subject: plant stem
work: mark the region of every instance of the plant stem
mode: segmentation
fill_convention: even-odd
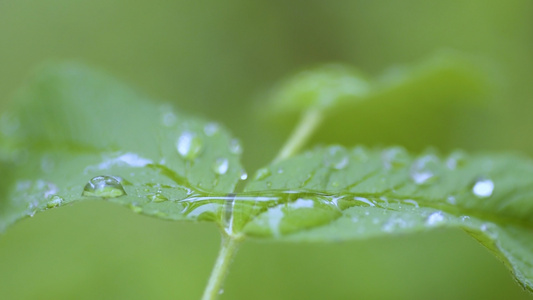
[[[323,118],[321,111],[317,109],[311,109],[304,112],[297,126],[273,162],[276,163],[290,157],[299,151],[305,144],[311,136],[314,131],[318,126],[321,122]]]
[[[233,258],[236,253],[241,237],[227,235],[223,233],[221,247],[214,267],[201,300],[214,300],[218,298],[225,278]],[[272,162],[275,163],[290,157],[299,151],[303,147],[322,120],[323,117],[320,111],[316,109],[311,109],[303,113],[303,114],[297,126],[277,156]]]
[[[215,265],[213,268],[212,272],[202,298],[202,300],[213,300],[217,299],[221,291],[223,282],[228,271],[229,266],[231,263],[233,258],[237,251],[240,240],[236,238],[223,234],[222,237],[221,248],[218,255]]]

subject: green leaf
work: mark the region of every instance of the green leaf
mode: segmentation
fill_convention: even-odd
[[[294,115],[310,109],[319,109],[328,117],[336,120],[343,119],[352,120],[354,113],[359,119],[361,110],[368,114],[378,111],[410,110],[415,106],[425,102],[428,107],[425,111],[426,115],[430,109],[437,110],[443,106],[448,107],[452,104],[463,104],[464,100],[478,104],[482,96],[486,96],[489,88],[487,70],[481,63],[455,52],[450,51],[439,53],[415,65],[399,65],[388,68],[379,76],[372,78],[347,65],[334,64],[321,66],[302,71],[293,75],[282,81],[267,95],[268,111],[262,108],[261,112],[267,111],[275,115],[288,118],[292,120]],[[273,118],[277,123],[279,118]]]
[[[533,179],[533,162],[527,158],[511,155],[468,155],[460,151],[454,152],[444,159],[431,151],[415,158],[401,148],[391,148],[382,150],[361,148],[347,149],[340,146],[333,146],[325,148],[319,148],[260,170],[246,188],[246,192],[252,194],[269,189],[273,197],[277,197],[277,204],[255,209],[257,216],[243,226],[243,233],[251,237],[291,241],[335,241],[410,233],[442,227],[458,227],[467,231],[496,254],[512,271],[519,282],[529,290],[533,289]]]
[[[110,201],[131,207],[134,211],[169,219],[184,220],[196,220],[201,216],[185,199],[191,199],[207,191],[221,194],[232,193],[243,171],[239,161],[241,150],[239,142],[231,137],[220,125],[189,116],[174,110],[170,105],[158,105],[101,72],[95,72],[74,63],[46,67],[40,71],[16,97],[7,113],[2,116],[2,162],[0,193],[0,231],[13,222],[27,215],[82,199],[104,198]],[[215,213],[201,215],[206,219],[218,218]]]

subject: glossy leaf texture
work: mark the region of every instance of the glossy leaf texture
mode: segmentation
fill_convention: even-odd
[[[243,234],[251,237],[300,242],[331,241],[359,239],[424,231],[440,227],[459,227],[468,232],[493,252],[506,264],[523,287],[533,290],[533,160],[515,155],[469,155],[458,150],[444,158],[431,151],[416,157],[411,155],[401,148],[369,149],[359,147],[348,149],[337,145],[325,148],[318,148],[260,170],[246,188],[246,193],[252,194],[269,189],[272,196],[278,197],[278,203],[254,208],[255,218],[242,227]]]
[[[0,191],[0,231],[20,218],[51,208],[79,200],[101,198],[131,207],[134,211],[163,218],[181,220],[197,220],[199,215],[189,200],[209,193],[224,195],[233,191],[243,172],[239,159],[242,150],[238,140],[232,138],[222,126],[186,115],[165,104],[160,105],[131,90],[104,73],[93,71],[81,65],[64,63],[60,65],[51,65],[38,72],[16,96],[10,108],[1,118],[1,157],[2,161]],[[205,218],[217,219],[216,211]]]

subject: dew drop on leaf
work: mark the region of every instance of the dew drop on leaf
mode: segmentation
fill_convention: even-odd
[[[59,196],[55,195],[53,195],[49,200],[47,203],[46,207],[49,208],[53,208],[59,206],[63,203],[64,199]]]
[[[384,167],[388,170],[394,168],[398,168],[402,167],[406,165],[409,159],[409,157],[406,151],[402,148],[398,147],[394,147],[394,148],[387,149],[382,152],[381,157]]]
[[[452,153],[451,153],[446,160],[445,164],[448,169],[453,170],[457,169],[459,167],[463,167],[466,162],[466,155],[464,152],[460,151],[456,151]]]
[[[126,195],[125,191],[119,180],[111,176],[98,176],[91,179],[86,185],[82,194],[82,196],[95,197],[110,198],[114,198]]]
[[[494,184],[492,180],[486,179],[481,179],[477,181],[473,184],[472,191],[477,198],[486,198],[490,197],[493,193],[494,189]]]
[[[427,155],[416,160],[411,167],[410,172],[411,177],[416,184],[420,185],[428,183],[431,179],[435,179],[438,171],[438,164],[439,162],[437,157],[433,155]]]
[[[163,114],[162,121],[163,125],[167,127],[171,127],[175,125],[177,120],[177,118],[175,114],[171,112],[167,112]]]
[[[331,146],[327,151],[325,155],[324,162],[327,167],[332,168],[338,170],[340,170],[344,168],[348,165],[349,161],[348,153],[347,152],[343,147],[337,146]]]
[[[257,170],[256,174],[254,178],[254,180],[262,180],[266,178],[271,175],[271,171],[267,168],[262,168],[258,170]]]
[[[237,139],[231,139],[229,143],[229,151],[233,154],[242,154],[242,147],[240,141]]]
[[[217,158],[213,165],[213,171],[217,174],[222,175],[226,174],[229,168],[229,163],[228,159],[224,158]]]
[[[201,151],[203,146],[203,142],[198,136],[193,133],[186,131],[179,137],[176,143],[176,147],[179,153],[184,159],[189,160],[193,160],[198,157]]]
[[[204,133],[208,136],[212,136],[218,133],[220,129],[220,125],[219,124],[214,122],[209,122],[211,123],[207,123],[204,127]]]
[[[242,170],[241,173],[240,179],[242,180],[246,180],[248,177],[248,173],[247,175],[246,171]]]
[[[149,200],[150,200],[153,202],[159,203],[164,202],[170,200],[164,195],[163,195],[161,191],[157,191],[156,193],[148,195]]]
[[[429,215],[426,222],[428,224],[426,225],[433,226],[438,225],[438,224],[443,222],[444,220],[444,216],[442,212],[440,210]]]

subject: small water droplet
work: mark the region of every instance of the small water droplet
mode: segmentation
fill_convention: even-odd
[[[53,208],[59,206],[63,203],[64,199],[59,196],[55,195],[54,195],[50,197],[50,199],[47,203],[47,208]]]
[[[138,205],[138,204],[134,202],[135,203],[131,203],[129,207],[130,207],[131,210],[135,213],[141,213],[142,211],[142,207]]]
[[[325,155],[324,162],[326,166],[337,170],[340,170],[344,168],[348,165],[349,161],[349,157],[347,151],[343,147],[339,146],[333,146],[328,148],[326,153]]]
[[[14,135],[19,128],[20,126],[20,120],[16,117],[10,114],[6,113],[4,113],[0,118],[0,132],[7,136]]]
[[[466,162],[466,155],[464,152],[460,151],[454,151],[454,152],[450,154],[446,160],[446,164],[447,168],[451,170],[455,170],[456,168],[464,166]]]
[[[394,148],[387,149],[382,152],[381,156],[383,163],[384,167],[388,170],[394,168],[399,168],[404,166],[408,163],[409,159],[409,155],[408,155],[406,150],[402,148],[398,147],[394,147]]]
[[[114,198],[126,195],[126,193],[123,187],[120,182],[116,178],[109,176],[98,176],[91,179],[86,185],[82,194],[82,196],[95,197],[110,198]]]
[[[176,143],[176,147],[179,153],[184,159],[189,160],[193,160],[197,158],[201,151],[203,146],[202,140],[196,134],[186,131],[178,138],[178,140]]]
[[[241,174],[240,179],[242,180],[246,180],[248,178],[248,174],[245,172],[247,171],[241,170]]]
[[[214,122],[209,122],[211,123],[207,123],[204,127],[204,133],[208,136],[212,136],[218,133],[220,129],[220,125],[219,124]]]
[[[229,145],[229,151],[233,154],[242,154],[242,147],[239,140],[237,139],[231,139]]]
[[[426,155],[416,160],[411,167],[410,173],[411,177],[416,184],[420,185],[425,184],[430,182],[430,179],[433,180],[435,179],[439,169],[439,161],[437,157],[433,155]]]
[[[456,198],[454,196],[450,196],[447,198],[447,202],[450,204],[455,205],[456,203]]]
[[[159,203],[164,202],[169,200],[160,190],[156,192],[156,193],[148,195],[148,199],[152,201],[153,202]]]
[[[441,211],[437,211],[429,215],[426,222],[428,226],[435,226],[439,224],[440,223],[444,222],[445,217]]]
[[[373,207],[376,205],[368,199],[363,197],[354,197],[354,200],[365,203],[366,204],[372,207]]]
[[[272,187],[272,182],[268,181],[266,184],[268,188]]]
[[[177,120],[177,119],[176,115],[172,112],[166,112],[165,114],[164,112],[162,119],[163,125],[167,127],[171,127],[175,125]]]
[[[277,171],[278,174],[280,174],[284,173],[284,169],[283,168],[279,168]]]
[[[271,175],[271,171],[267,168],[262,168],[258,170],[257,171],[255,175],[254,180],[262,180],[266,178]]]
[[[419,205],[417,201],[410,199],[406,199],[408,200],[403,200],[404,203],[407,203],[412,205],[416,207],[417,208],[419,208]]]
[[[472,189],[473,194],[479,198],[486,198],[490,197],[493,193],[494,189],[494,184],[492,180],[486,179],[481,179],[477,181],[476,181]]]
[[[213,165],[213,171],[217,174],[222,175],[226,174],[229,168],[229,163],[228,159],[224,158],[217,158]]]

